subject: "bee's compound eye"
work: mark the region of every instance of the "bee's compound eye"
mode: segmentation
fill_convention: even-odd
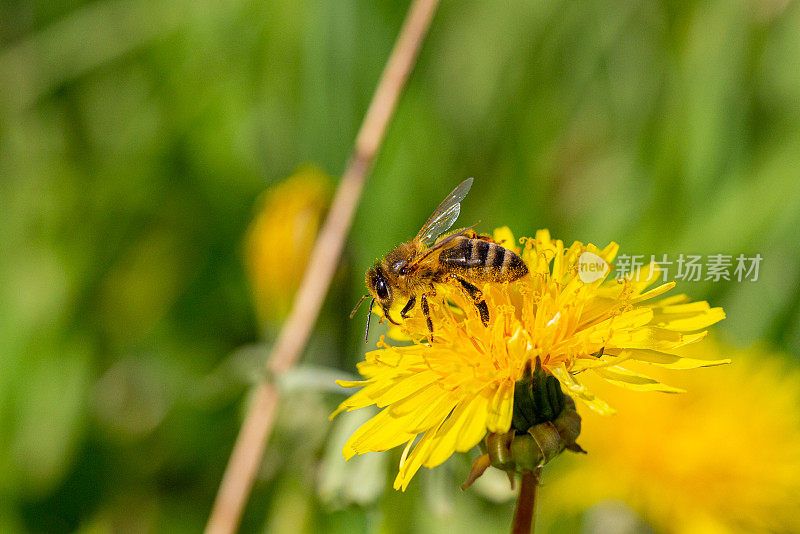
[[[375,288],[379,299],[384,300],[388,298],[388,287],[383,279],[379,279],[376,281]]]

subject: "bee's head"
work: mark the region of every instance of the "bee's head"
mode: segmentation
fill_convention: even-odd
[[[369,293],[360,299],[351,313],[350,318],[354,316],[363,300],[371,295],[372,297],[369,307],[365,333],[365,342],[368,338],[370,319],[373,304],[377,299],[383,311],[385,317],[394,324],[398,324],[392,320],[389,311],[392,301],[392,290],[379,263],[367,271],[365,280]]]
[[[393,301],[392,291],[384,272],[380,264],[376,264],[367,271],[365,280],[367,288],[370,293],[379,303],[388,317],[388,311]]]

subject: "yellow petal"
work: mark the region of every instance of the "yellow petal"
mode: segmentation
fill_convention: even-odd
[[[700,305],[704,304],[708,307],[707,303],[701,302],[684,305],[667,307],[656,310],[652,323],[660,327],[678,331],[689,331],[700,330],[708,327],[725,318],[725,314],[722,308],[718,307],[704,310],[699,309],[695,310],[688,309],[695,305]]]
[[[367,381],[355,381],[339,380],[335,380],[336,384],[342,387],[348,388],[359,387],[363,387],[370,383]]]
[[[401,421],[392,417],[387,410],[384,410],[358,428],[345,444],[342,452],[347,461],[356,454],[377,451],[385,451],[412,439],[415,435],[404,431]]]
[[[619,250],[619,246],[616,242],[612,242],[604,248],[599,254],[606,262],[610,264],[615,258]]]
[[[649,349],[665,351],[697,341],[706,335],[706,331],[696,334],[684,334],[671,330],[655,327],[643,327],[631,330],[614,331],[610,339],[606,341],[606,347],[610,348],[631,349]],[[590,340],[594,340],[595,336],[590,336]]]
[[[434,443],[433,439],[438,429],[437,427],[426,432],[410,453],[404,463],[401,464],[398,474],[393,485],[394,489],[399,489],[405,491],[413,476],[419,469],[427,458]]]
[[[439,397],[435,402],[424,408],[416,412],[411,413],[404,417],[405,425],[405,429],[409,432],[417,434],[427,431],[445,420],[446,418],[457,404],[459,399],[452,394],[446,394]]]
[[[668,282],[639,295],[636,297],[631,299],[629,303],[638,303],[653,298],[662,294],[670,290],[675,287],[676,283],[674,282]]]
[[[636,270],[628,274],[625,278],[630,281],[631,288],[633,288],[634,294],[638,294],[662,276],[662,271],[656,264],[651,263]]]
[[[501,383],[496,392],[489,407],[489,411],[486,423],[487,427],[490,432],[500,433],[509,431],[513,410],[513,400],[514,382],[508,380]]]
[[[375,403],[374,398],[383,391],[391,387],[392,382],[376,382],[366,381],[361,384],[354,382],[344,382],[357,386],[367,384],[364,388],[357,392],[341,403],[337,409],[328,417],[332,420],[335,416],[344,411],[350,411],[369,406]],[[338,383],[343,381],[336,381]]]
[[[578,398],[594,411],[602,415],[610,415],[617,412],[603,401],[595,396],[582,384],[578,381],[568,372],[563,364],[561,366],[552,369],[552,373],[559,381],[568,394]]]
[[[494,230],[493,235],[494,240],[505,248],[513,251],[519,254],[520,249],[516,240],[512,232],[508,226],[504,226]]]
[[[394,382],[394,384],[380,395],[375,398],[375,404],[381,408],[415,394],[440,378],[438,374],[429,371],[412,374]]]
[[[627,355],[629,359],[640,361],[671,369],[685,370],[731,363],[731,359],[706,360],[690,358],[653,350],[641,349],[622,350],[620,356]]]
[[[458,405],[437,431],[427,458],[423,462],[423,466],[431,468],[442,463],[453,454],[458,447],[467,450],[476,444],[485,433],[486,429],[485,422],[486,406],[488,402],[487,398],[483,395],[478,394],[473,398]]]
[[[390,408],[392,415],[396,417],[400,417],[426,409],[435,405],[435,401],[442,397],[445,393],[438,384],[431,384],[419,390],[413,395],[411,395],[392,404]]]
[[[656,306],[666,306],[677,305],[687,303],[691,300],[689,296],[685,294],[678,294],[663,299],[653,304]]]
[[[680,393],[685,392],[685,390],[665,385],[650,377],[629,370],[618,366],[611,366],[603,368],[595,368],[593,372],[613,384],[629,389],[640,391],[658,391],[670,393]]]

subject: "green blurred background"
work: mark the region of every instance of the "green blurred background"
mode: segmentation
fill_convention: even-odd
[[[407,8],[407,2],[335,0],[172,0],[23,0],[0,5],[0,532],[195,532],[203,528],[253,384],[275,334],[276,322],[259,324],[245,267],[243,242],[260,194],[309,162],[334,177],[342,171],[359,124]],[[364,352],[362,320],[346,320],[370,262],[416,231],[441,198],[467,175],[477,179],[462,208],[462,223],[478,222],[481,231],[508,224],[520,236],[547,226],[556,238],[604,244],[615,239],[626,254],[762,254],[759,282],[682,283],[691,296],[724,306],[729,316],[718,328],[724,341],[741,347],[760,340],[788,354],[800,355],[800,8],[788,0],[617,2],[555,0],[494,2],[444,0],[363,195],[340,270],[303,360],[305,368],[293,377],[243,522],[242,532],[422,532],[459,525],[466,532],[506,531],[512,509],[503,480],[463,493],[457,489],[471,459],[464,455],[418,477],[404,495],[390,490],[398,454],[370,455],[345,465],[338,445],[359,416],[331,424],[326,416],[343,397],[331,379],[351,375]],[[582,518],[564,518],[553,531],[575,532]]]

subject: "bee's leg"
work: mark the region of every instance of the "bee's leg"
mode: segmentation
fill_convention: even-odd
[[[392,319],[390,315],[390,310],[385,306],[383,306],[383,310],[384,316],[391,324],[396,325],[401,324],[397,322]]]
[[[413,295],[404,307],[400,312],[401,318],[405,319],[408,317],[408,313],[412,310],[416,302],[416,297],[414,296]]]
[[[467,294],[473,301],[479,313],[484,326],[488,326],[489,318],[489,314],[488,307],[485,301],[482,297],[482,291],[466,280],[454,274],[453,278],[458,281]]]
[[[432,321],[430,317],[430,311],[427,297],[425,293],[422,293],[420,302],[422,311],[425,317],[427,326],[431,335],[433,332],[433,328]]]

